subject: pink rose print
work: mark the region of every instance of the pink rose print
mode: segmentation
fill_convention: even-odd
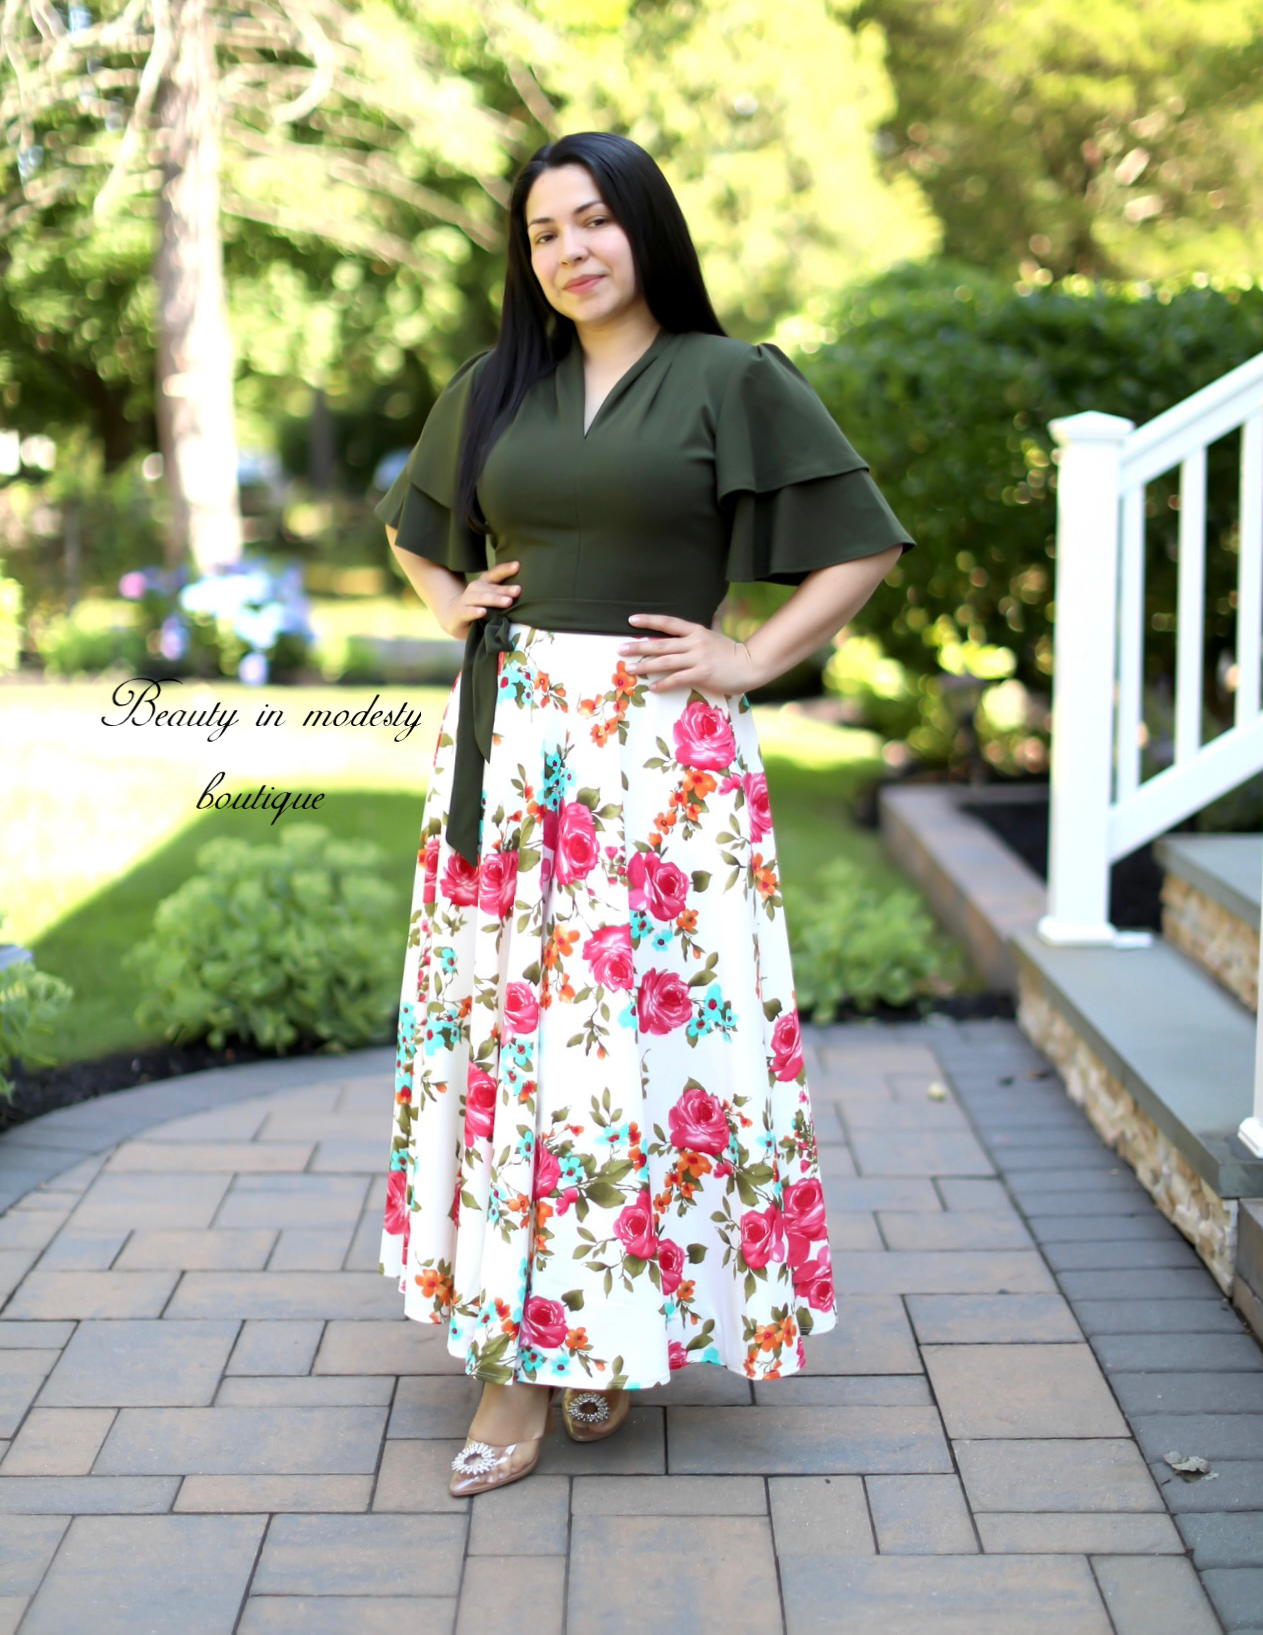
[[[467,906],[476,903],[478,899],[479,871],[458,853],[453,851],[449,855],[440,886],[441,894],[456,906]]]
[[[756,841],[762,840],[771,830],[771,816],[766,777],[765,773],[747,774],[743,778],[744,789],[751,829],[751,838]]]
[[[679,1286],[682,1279],[685,1257],[683,1249],[673,1241],[665,1238],[658,1241],[658,1258],[663,1294],[668,1296],[674,1293]]]
[[[685,1090],[668,1114],[670,1137],[673,1146],[715,1156],[726,1150],[730,1135],[727,1117],[719,1100],[704,1089],[693,1087]]]
[[[647,910],[655,919],[672,920],[683,911],[690,883],[688,877],[678,866],[663,859],[656,854],[635,851],[630,859],[627,870],[630,903],[633,908]]]
[[[812,1309],[819,1311],[830,1311],[834,1304],[834,1289],[829,1248],[823,1246],[815,1260],[793,1269],[795,1295],[805,1298]]]
[[[560,1179],[560,1164],[555,1155],[541,1143],[536,1150],[536,1159],[533,1196],[537,1199],[547,1196],[556,1188]]]
[[[525,1303],[519,1333],[520,1342],[542,1349],[556,1348],[564,1343],[568,1326],[566,1310],[562,1303],[540,1296],[530,1296]]]
[[[615,1233],[625,1247],[628,1254],[644,1260],[653,1259],[656,1251],[656,1234],[648,1189],[642,1191],[634,1201],[624,1206],[614,1224]]]
[[[390,1170],[388,1179],[384,1225],[386,1232],[392,1235],[403,1233],[408,1223],[406,1203],[407,1175],[405,1170]]]
[[[803,1069],[804,1065],[798,1016],[796,1006],[778,1015],[773,1028],[772,1041],[772,1065],[775,1078],[779,1081],[793,1081]]]
[[[466,1147],[472,1147],[477,1140],[488,1138],[492,1135],[497,1094],[496,1081],[482,1069],[471,1066],[468,1074],[464,1138]]]
[[[741,1241],[741,1253],[746,1265],[752,1269],[758,1269],[767,1265],[769,1261],[778,1262],[784,1258],[785,1248],[783,1219],[780,1211],[773,1202],[761,1211],[747,1211],[740,1219]]]
[[[718,770],[727,768],[734,758],[736,751],[731,722],[724,711],[702,700],[696,700],[685,708],[673,726],[677,760],[681,765],[695,768]]]
[[[593,978],[600,986],[620,990],[630,990],[635,980],[630,928],[627,924],[599,928],[582,946],[583,957],[591,964]]]
[[[563,803],[559,820],[556,849],[555,878],[558,884],[570,884],[585,877],[599,860],[599,846],[590,809],[580,801]]]
[[[671,1340],[668,1348],[669,1360],[669,1367],[673,1372],[688,1366],[687,1354],[683,1343],[677,1340]]]
[[[503,920],[511,913],[515,896],[518,865],[518,852],[514,851],[492,851],[482,858],[479,906],[485,912]]]
[[[672,972],[651,968],[645,974],[639,989],[637,1007],[642,1032],[664,1034],[687,1024],[693,1012],[687,986],[680,976]]]
[[[822,1186],[818,1179],[805,1179],[795,1183],[786,1184],[783,1191],[783,1208],[786,1227],[791,1234],[799,1234],[808,1239],[820,1239],[826,1236],[826,1212]]]
[[[576,1187],[568,1187],[559,1194],[556,1206],[556,1213],[563,1216],[579,1196]]]
[[[425,848],[425,871],[422,900],[424,905],[432,905],[436,900],[436,892],[440,843],[438,836],[432,836],[427,840]]]
[[[534,1032],[538,1022],[538,1004],[533,990],[529,984],[520,981],[507,983],[505,995],[503,1023],[503,1034],[505,1038],[517,1035],[528,1035]]]

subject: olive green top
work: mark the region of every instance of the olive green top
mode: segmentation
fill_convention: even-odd
[[[478,575],[499,561],[518,561],[521,592],[511,608],[492,610],[469,629],[463,666],[448,842],[474,865],[479,859],[482,761],[490,757],[500,651],[508,650],[510,620],[550,629],[633,635],[632,613],[666,613],[709,626],[730,582],[768,581],[797,586],[812,570],[913,543],[808,381],[779,348],[707,333],[662,331],[610,390],[584,434],[585,391],[582,350],[574,343],[552,372],[534,383],[486,458],[476,491],[490,536],[472,530],[455,514],[461,430],[484,350],[461,364],[434,405],[406,466],[374,512],[398,533],[395,545],[467,575]]]

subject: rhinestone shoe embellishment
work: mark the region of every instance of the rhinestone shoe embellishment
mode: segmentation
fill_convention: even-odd
[[[455,1455],[452,1461],[452,1469],[464,1476],[476,1476],[492,1471],[496,1462],[495,1451],[487,1442],[475,1441],[468,1444]]]
[[[590,1392],[570,1397],[567,1407],[571,1418],[585,1424],[594,1424],[603,1422],[609,1419],[610,1411],[608,1399],[600,1393]]]

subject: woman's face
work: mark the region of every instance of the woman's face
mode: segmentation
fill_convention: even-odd
[[[587,168],[573,163],[543,171],[529,190],[525,211],[532,267],[548,302],[560,313],[572,319],[578,326],[601,324],[645,303],[639,292],[630,241],[601,198],[600,191]]]

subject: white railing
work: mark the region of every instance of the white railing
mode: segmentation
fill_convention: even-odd
[[[1119,932],[1107,918],[1110,864],[1263,769],[1263,353],[1142,426],[1115,416],[1088,411],[1050,423],[1059,447],[1048,910],[1036,930],[1052,944],[1144,945],[1149,934]],[[1148,482],[1180,467],[1173,761],[1142,781],[1145,491]],[[1202,742],[1205,629],[1207,447],[1235,430],[1240,432],[1240,534],[1237,581],[1234,720],[1230,728]],[[1241,1127],[1242,1140],[1263,1157],[1263,1030],[1258,1040],[1254,1114]]]

